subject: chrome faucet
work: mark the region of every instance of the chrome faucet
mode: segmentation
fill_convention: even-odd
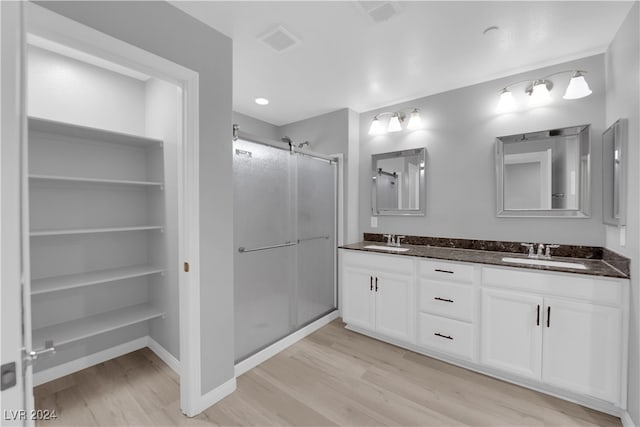
[[[546,247],[546,249],[544,257],[547,258],[551,258],[551,249],[560,247],[560,245],[554,244],[547,244]]]
[[[541,258],[545,256],[544,251],[545,245],[541,243],[539,245],[538,243],[537,256],[539,258]]]
[[[528,257],[530,258],[534,258],[536,257],[534,249],[534,244],[532,243],[521,243],[521,246],[525,246],[528,250]]]
[[[403,239],[407,236],[402,235],[404,236],[396,236],[396,241],[395,246],[400,247],[401,245],[401,239]]]
[[[387,245],[390,246],[396,246],[395,236],[392,234],[386,234],[382,236],[386,238],[387,238]]]

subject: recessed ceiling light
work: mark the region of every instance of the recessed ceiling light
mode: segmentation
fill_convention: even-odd
[[[261,105],[265,105],[269,104],[269,100],[265,98],[260,98],[262,97],[255,99],[256,104]]]

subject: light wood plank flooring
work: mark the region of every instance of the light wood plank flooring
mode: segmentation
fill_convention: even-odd
[[[564,401],[456,367],[346,330],[340,321],[335,321],[240,377],[237,391],[197,417],[190,419],[182,415],[179,408],[179,378],[148,349],[137,351],[35,388],[36,408],[57,411],[58,419],[38,423],[45,426],[66,425],[136,425],[307,426],[441,426],[468,425],[491,426],[621,426],[620,419]]]

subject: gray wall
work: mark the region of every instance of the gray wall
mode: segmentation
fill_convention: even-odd
[[[594,56],[447,92],[364,113],[360,117],[360,231],[447,237],[569,244],[604,245],[604,230],[601,209],[601,136],[604,126],[605,89],[604,84],[604,55]],[[569,126],[591,123],[592,217],[587,219],[554,219],[496,218],[496,185],[494,155],[494,141],[497,136]],[[379,217],[377,230],[370,227],[371,205],[371,154],[426,146],[427,154],[426,174],[427,212],[426,217]],[[561,98],[571,75],[567,73],[550,78],[555,84],[552,94],[554,102],[544,107],[522,109],[513,113],[500,115],[495,112],[500,89],[508,84],[526,79],[538,79],[558,71],[573,69],[588,70],[587,79],[594,94],[581,100],[568,101]],[[376,113],[419,107],[426,129],[411,132],[404,131],[381,136],[369,136],[368,131],[371,120]],[[524,85],[518,85],[512,89],[516,98],[523,98]]]
[[[241,131],[273,140],[279,140],[280,138],[279,127],[267,122],[234,111],[232,114],[233,123],[239,125]]]
[[[608,126],[620,118],[628,118],[628,177],[627,186],[628,190],[627,227],[620,230],[616,227],[606,226],[606,247],[631,258],[631,281],[629,363],[628,411],[636,425],[640,425],[640,265],[640,194],[637,187],[640,182],[640,147],[638,143],[640,139],[640,93],[638,76],[640,75],[640,5],[635,3],[606,53],[606,85],[607,89],[606,106],[606,125]],[[620,246],[620,232],[626,235],[626,246]]]
[[[92,1],[82,2],[46,1],[38,4],[60,14],[193,70],[199,73],[200,93],[200,219],[200,259],[190,262],[200,262],[201,278],[201,347],[202,393],[206,393],[234,377],[233,313],[233,230],[229,225],[233,220],[233,194],[230,186],[212,186],[206,184],[213,182],[230,182],[232,175],[231,136],[232,114],[232,43],[230,39],[165,2],[126,2]]]

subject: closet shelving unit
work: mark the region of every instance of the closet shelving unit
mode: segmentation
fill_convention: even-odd
[[[52,340],[57,348],[74,344],[86,339],[164,316],[163,308],[154,306],[152,294],[154,284],[163,279],[166,268],[163,249],[164,215],[164,180],[163,141],[37,118],[29,118],[29,214],[30,232],[31,294],[38,312],[33,314],[33,348],[41,348],[47,340]]]

